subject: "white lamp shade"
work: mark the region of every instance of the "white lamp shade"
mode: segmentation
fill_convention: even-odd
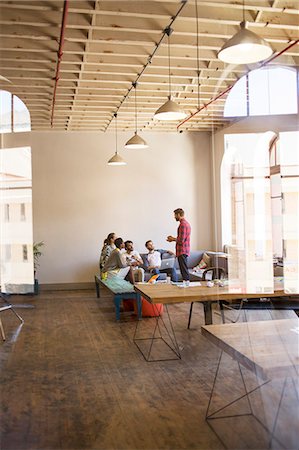
[[[241,30],[225,43],[218,53],[218,58],[226,63],[235,64],[247,64],[254,63],[265,60],[271,56],[273,52],[269,44],[265,40],[246,28],[244,22],[240,23]]]
[[[160,107],[156,112],[153,119],[160,120],[175,121],[182,120],[187,117],[186,113],[180,109],[179,105],[170,99]]]
[[[109,165],[119,166],[120,165],[126,165],[126,163],[122,157],[117,153],[115,153],[113,157],[109,159],[108,164]]]
[[[148,148],[148,145],[145,140],[138,135],[136,131],[134,135],[134,136],[127,141],[125,145],[125,148],[134,149],[143,149]]]

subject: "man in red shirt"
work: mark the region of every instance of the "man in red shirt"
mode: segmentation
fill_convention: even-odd
[[[169,236],[167,237],[167,241],[170,242],[176,241],[176,256],[177,256],[180,269],[182,275],[183,281],[186,281],[189,285],[190,276],[187,264],[188,258],[190,254],[190,243],[191,227],[184,217],[184,210],[180,208],[174,210],[174,216],[175,220],[180,222],[177,233],[177,237]]]

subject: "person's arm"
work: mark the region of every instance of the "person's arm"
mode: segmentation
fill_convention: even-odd
[[[143,260],[143,268],[147,271],[151,270],[149,268],[149,264],[148,255],[146,254]]]
[[[143,261],[139,253],[137,252],[135,252],[133,256],[133,257],[137,263],[138,267],[139,266],[143,265]]]
[[[175,253],[173,251],[164,249],[159,249],[159,251],[162,257],[165,253],[167,253],[171,256],[175,256]]]
[[[174,237],[170,235],[168,235],[166,240],[169,242],[176,242],[177,240],[178,239]]]
[[[120,252],[118,252],[117,255],[117,264],[119,268],[123,268],[128,266],[128,264],[126,262],[125,258],[125,254]]]
[[[178,244],[179,245],[183,245],[187,237],[188,232],[187,227],[185,224],[180,223],[179,227],[178,228],[178,235],[176,241]]]

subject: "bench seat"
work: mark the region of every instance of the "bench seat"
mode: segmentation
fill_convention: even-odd
[[[100,296],[100,287],[104,287],[113,294],[114,304],[115,304],[116,320],[119,321],[120,319],[120,305],[122,300],[135,299],[137,303],[137,309],[138,319],[141,319],[142,315],[142,306],[140,294],[135,291],[133,285],[129,282],[115,276],[106,280],[102,280],[99,275],[95,275],[95,280],[96,292],[98,299]]]

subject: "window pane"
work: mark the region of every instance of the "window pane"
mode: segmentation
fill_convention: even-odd
[[[249,115],[253,116],[258,115],[267,115],[270,113],[269,106],[269,94],[268,71],[264,70],[259,69],[261,70],[256,70],[249,73]]]
[[[297,88],[296,71],[294,70],[283,68],[270,68],[269,71],[269,92],[270,114],[288,114],[297,113],[297,94],[296,96]]]
[[[12,131],[11,126],[12,128],[11,119],[11,101],[12,101],[11,97],[12,97],[10,92],[6,91],[0,90],[0,133],[5,133],[10,132]]]
[[[282,185],[283,201],[283,231],[284,253],[284,287],[287,292],[295,293],[299,293],[299,153],[298,149],[299,137],[299,132],[285,132],[280,134],[281,162]]]
[[[14,95],[13,98],[13,103],[14,125],[14,132],[22,132],[29,131],[31,130],[30,121],[30,115],[28,110],[26,106],[21,99]]]
[[[224,113],[224,117],[232,117],[247,116],[247,110],[246,87],[246,76],[237,81],[237,82],[231,90],[226,100],[225,104]]]

